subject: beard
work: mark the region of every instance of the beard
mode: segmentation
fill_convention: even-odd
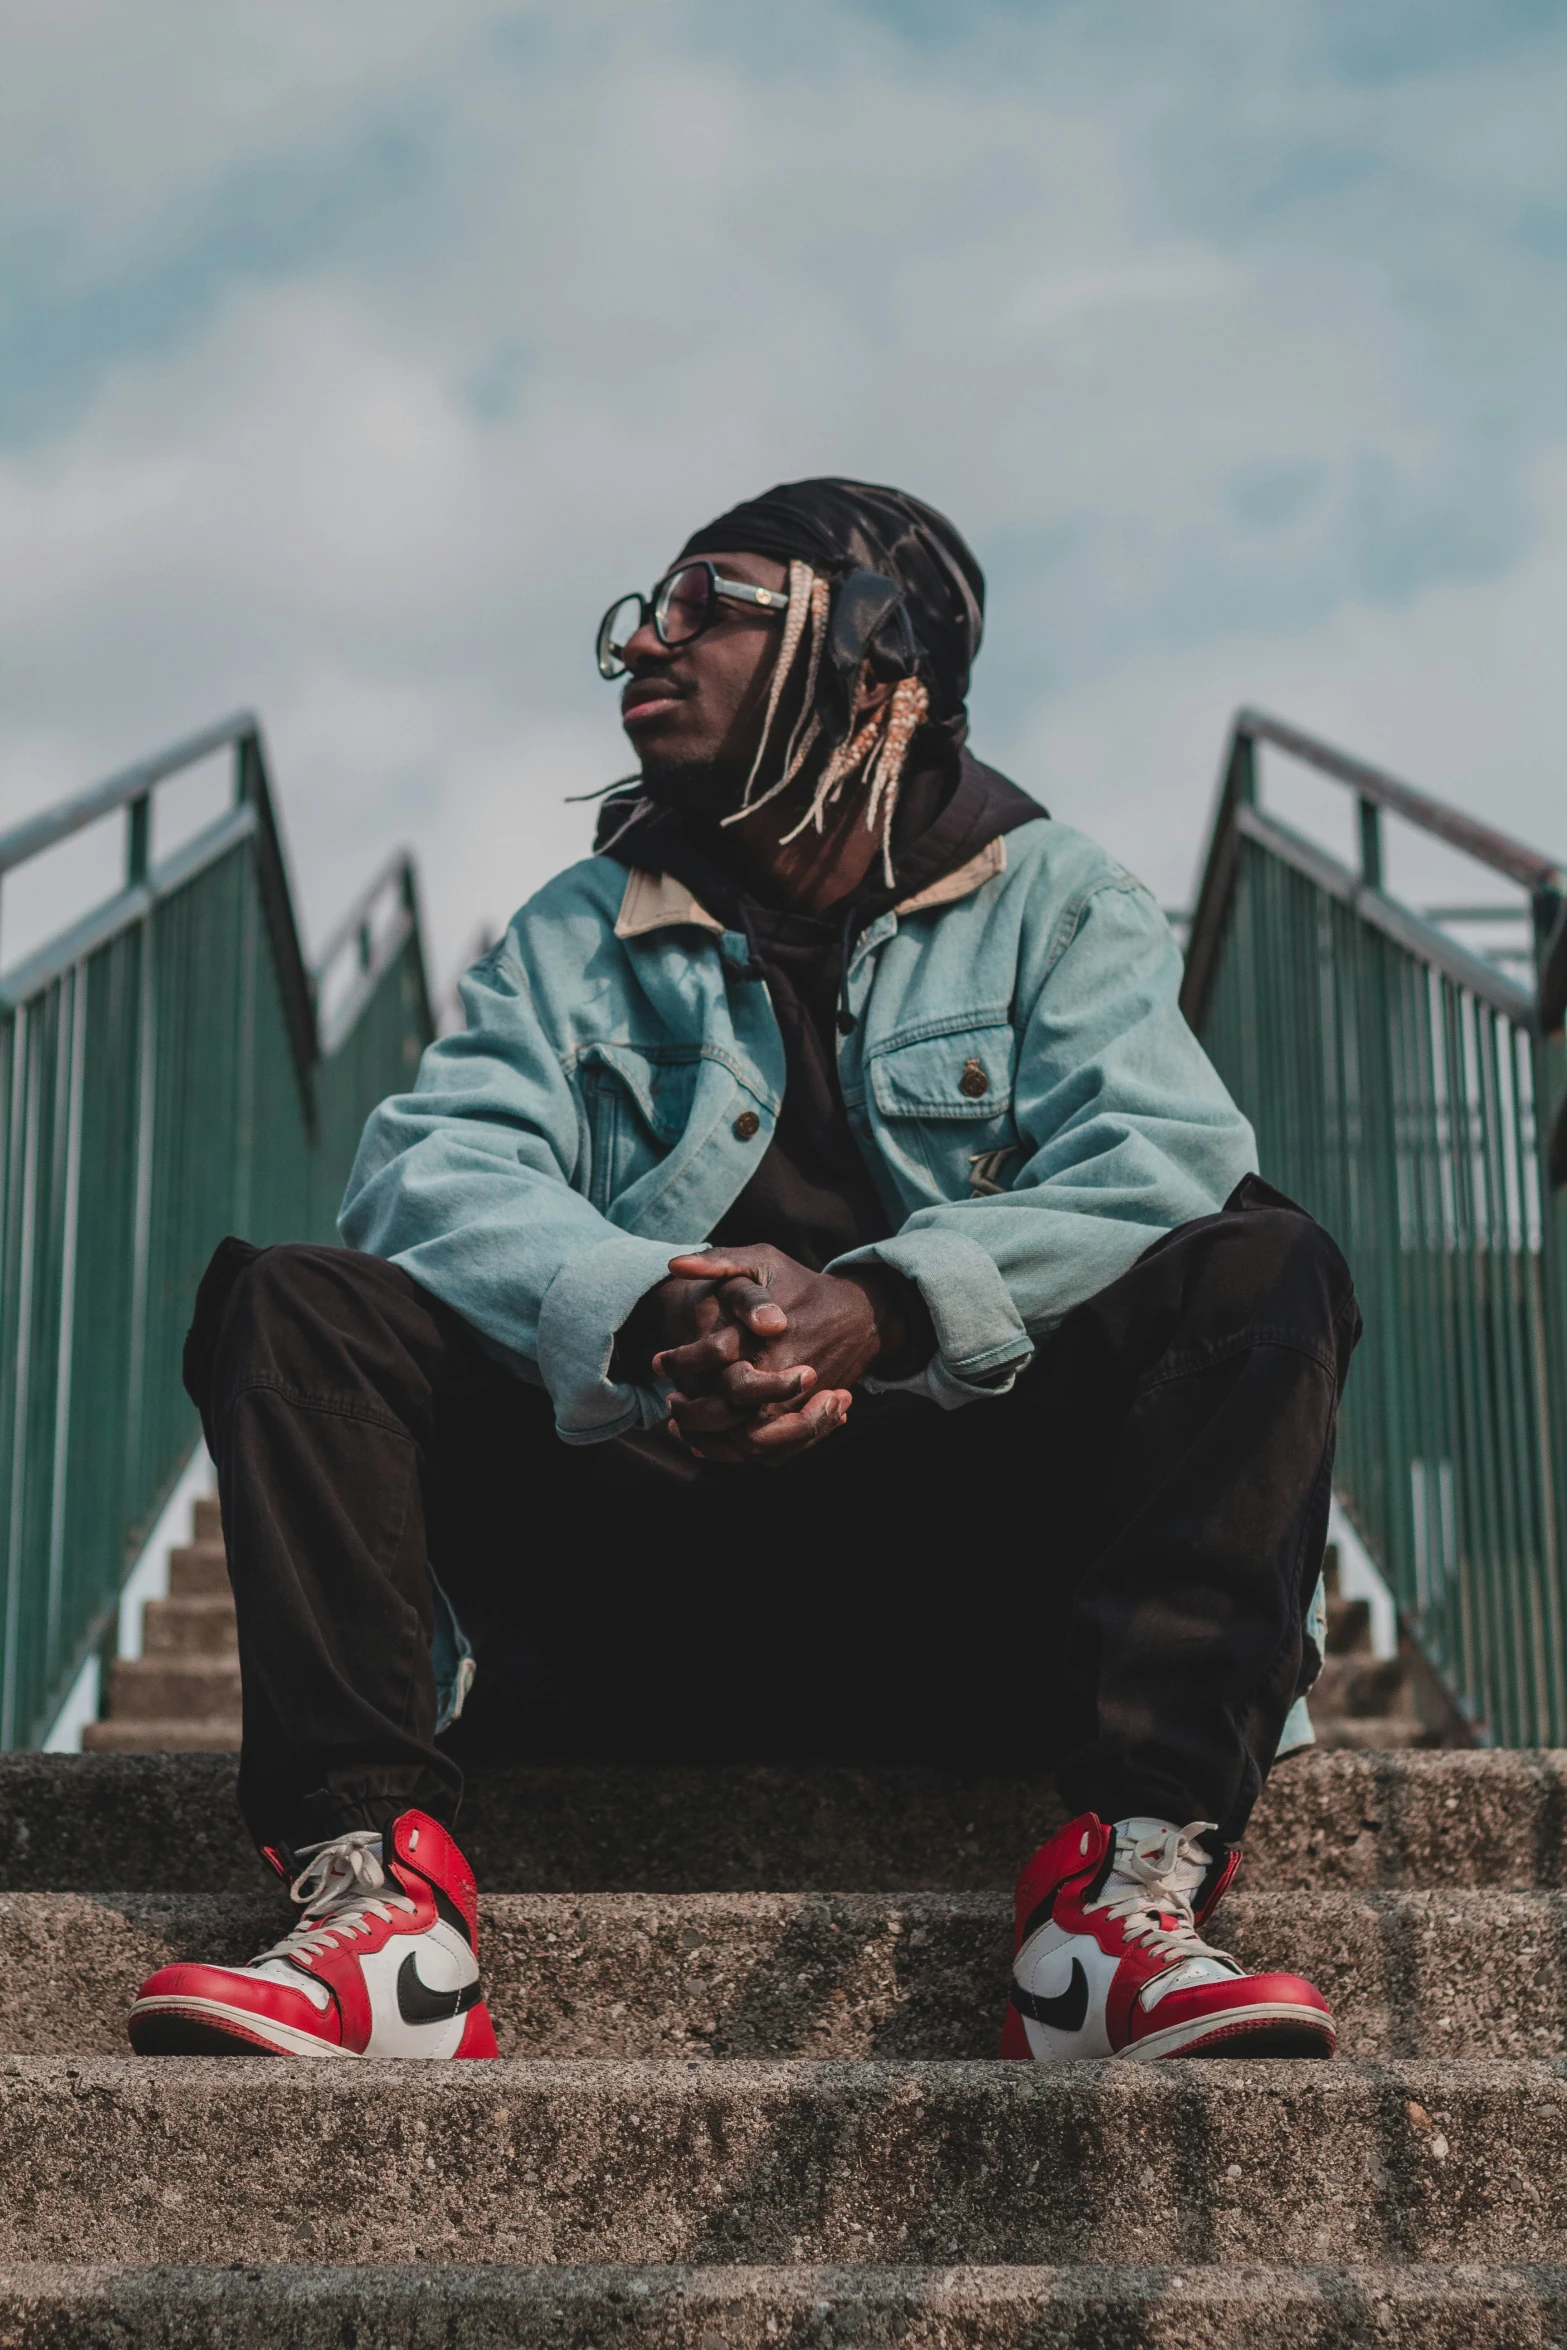
[[[729,813],[739,804],[743,782],[731,762],[723,760],[664,760],[651,750],[642,761],[641,780],[644,793],[660,807],[715,818]]]

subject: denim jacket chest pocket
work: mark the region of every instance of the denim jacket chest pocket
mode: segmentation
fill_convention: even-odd
[[[658,1163],[682,1136],[689,1120],[701,1055],[700,1046],[639,1046],[598,1042],[581,1051],[571,1075],[579,1096],[588,1140],[587,1165],[578,1186],[601,1212],[607,1213],[615,1200]]]
[[[1011,1115],[1016,1055],[1015,1037],[1007,1013],[979,1011],[925,1024],[887,1039],[868,1055],[868,1089],[889,1148],[922,1171],[936,1198],[957,1201],[1005,1186],[1005,1170],[1017,1141]]]

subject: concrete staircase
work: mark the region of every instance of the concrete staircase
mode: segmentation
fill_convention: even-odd
[[[83,1751],[128,1754],[160,1752],[238,1752],[241,1720],[239,1661],[218,1500],[204,1497],[194,1503],[192,1541],[169,1552],[169,1596],[145,1604],[141,1658],[117,1660],[111,1668],[106,1717],[83,1730]]]
[[[111,1670],[106,1717],[83,1731],[84,1750],[103,1753],[238,1752],[241,1716],[238,1657],[218,1502],[206,1497],[195,1502],[192,1541],[169,1553],[169,1596],[145,1606],[142,1658],[117,1662]],[[1327,1657],[1309,1704],[1320,1747],[1386,1750],[1471,1744],[1471,1735],[1413,1643],[1405,1637],[1396,1656],[1381,1660],[1373,1655],[1368,1602],[1340,1595],[1337,1548],[1330,1544],[1325,1565],[1328,1600]]]
[[[1319,1746],[1384,1751],[1428,1747],[1470,1747],[1474,1735],[1414,1641],[1404,1632],[1395,1655],[1379,1659],[1373,1652],[1369,1602],[1344,1597],[1339,1588],[1340,1566],[1337,1545],[1329,1544],[1323,1568],[1327,1594],[1327,1639],[1323,1670],[1310,1695],[1309,1706]]]
[[[1278,1767],[1220,1937],[1243,1958],[1301,1967],[1329,1994],[1344,2036],[1335,2064],[1246,2061],[1043,2069],[993,2063],[1008,1962],[1008,1890],[1017,1863],[1059,1814],[1043,1783],[891,1768],[515,1766],[476,1773],[460,1829],[483,1890],[481,1946],[503,2061],[459,2066],[128,2059],[123,2010],[144,1972],[173,1956],[246,1956],[281,1920],[235,1819],[231,1760],[218,1756],[0,1756],[0,2345],[231,2346],[733,2350],[903,2343],[910,2350],[1327,2350],[1352,2345],[1550,2345],[1567,2339],[1567,1755],[1310,1752]]]

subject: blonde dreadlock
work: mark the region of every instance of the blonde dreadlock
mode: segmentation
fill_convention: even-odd
[[[814,703],[830,615],[830,584],[803,562],[791,560],[788,577],[789,609],[757,751],[739,806],[721,822],[735,824],[776,798],[800,771],[823,731]],[[909,746],[929,707],[927,688],[916,676],[900,679],[887,703],[859,728],[854,723],[866,694],[868,665],[862,663],[855,687],[848,734],[827,761],[807,811],[782,841],[791,842],[811,823],[822,833],[826,810],[857,771],[866,789],[866,828],[874,831],[880,821],[883,872],[888,886],[894,886],[890,833]],[[784,751],[781,774],[767,789],[752,797],[786,686],[804,648],[806,669],[801,708]]]
[[[772,683],[758,746],[743,792],[741,806],[725,823],[760,806],[782,789],[788,774],[756,800],[752,796],[787,681],[793,669],[809,623],[812,642],[810,678],[813,685],[819,658],[821,632],[817,625],[814,590],[818,583],[807,565],[795,559],[788,566],[788,606],[783,639],[775,662]]]

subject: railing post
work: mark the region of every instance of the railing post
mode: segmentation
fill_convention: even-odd
[[[126,811],[126,883],[129,888],[145,882],[148,873],[150,840],[150,794],[144,794],[128,803]]]
[[[1540,1175],[1542,1270],[1544,1287],[1547,1406],[1546,1508],[1555,1542],[1555,1569],[1559,1582],[1567,1582],[1567,1028],[1567,892],[1545,888],[1534,895],[1533,914],[1539,1014],[1535,1059],[1535,1119]]]
[[[1410,1585],[1397,1571],[1413,1557],[1408,1427],[1410,1401],[1402,1275],[1404,1270],[1399,1177],[1399,1064],[1392,1027],[1396,982],[1385,942],[1374,937],[1361,939],[1357,992],[1362,1022],[1357,1051],[1361,1070],[1362,1229],[1341,1236],[1375,1330],[1359,1376],[1375,1373],[1383,1486],[1378,1510],[1389,1555],[1384,1564],[1407,1605]],[[1377,803],[1363,796],[1357,802],[1360,876],[1365,888],[1381,891],[1384,875],[1382,813]]]
[[[1238,805],[1256,806],[1258,798],[1256,747],[1254,736],[1245,729],[1243,721],[1237,719],[1227,781],[1227,797],[1232,808]]]

